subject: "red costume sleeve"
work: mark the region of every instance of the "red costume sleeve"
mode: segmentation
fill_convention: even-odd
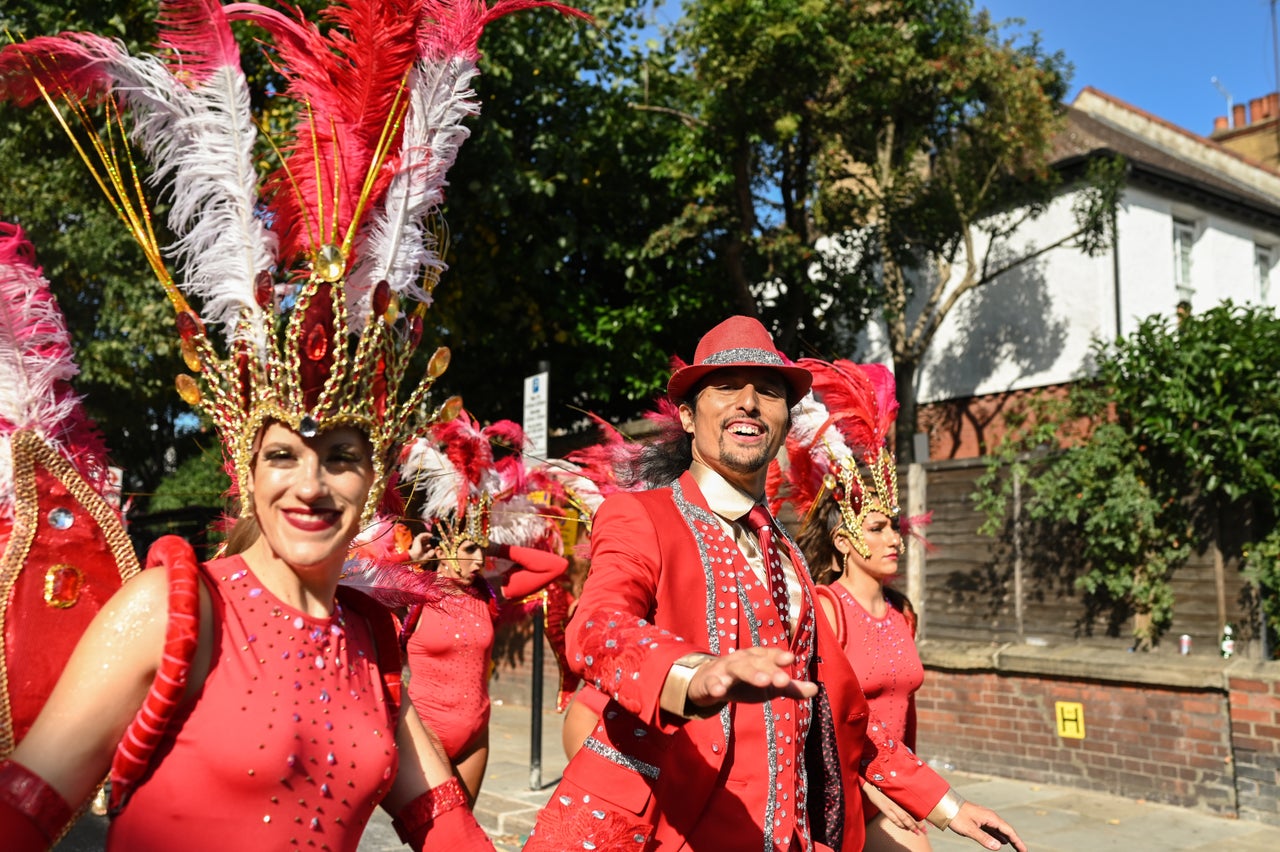
[[[889,739],[878,720],[873,718],[868,721],[866,738],[861,763],[861,776],[880,789],[917,819],[925,819],[950,788],[950,784],[912,752],[907,744]]]
[[[540,590],[564,574],[569,564],[567,559],[551,552],[522,546],[500,545],[493,551],[493,555],[516,562],[516,567],[505,573],[500,588],[502,596],[509,601],[517,601]]]
[[[589,682],[644,722],[665,728],[674,720],[659,712],[661,691],[673,663],[686,654],[698,651],[710,653],[651,623],[656,606],[660,559],[656,552],[645,549],[658,540],[652,519],[636,495],[621,492],[606,499],[594,519],[592,537],[592,569],[566,634],[570,665]]]

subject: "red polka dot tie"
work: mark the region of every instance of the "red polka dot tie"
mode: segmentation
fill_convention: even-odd
[[[770,590],[784,628],[790,637],[790,598],[781,559],[774,542],[772,523],[769,513],[763,505],[755,504],[745,519],[746,525],[758,538],[765,565],[765,572],[768,579]]]

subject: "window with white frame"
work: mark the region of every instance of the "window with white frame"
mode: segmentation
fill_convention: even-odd
[[[1174,281],[1178,302],[1190,304],[1194,291],[1192,284],[1192,249],[1195,239],[1196,226],[1192,221],[1175,218],[1173,224]]]
[[[1271,246],[1260,244],[1255,244],[1255,278],[1257,299],[1259,303],[1265,305],[1270,303],[1270,279],[1275,253]]]

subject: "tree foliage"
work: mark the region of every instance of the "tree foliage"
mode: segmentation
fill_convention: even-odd
[[[1078,558],[1087,567],[1079,582],[1086,593],[1122,603],[1138,616],[1135,633],[1141,645],[1156,641],[1172,620],[1174,603],[1168,580],[1193,551],[1219,545],[1227,558],[1244,556],[1252,577],[1262,586],[1264,604],[1273,628],[1280,625],[1280,575],[1275,558],[1280,529],[1280,321],[1270,309],[1237,307],[1228,302],[1201,314],[1146,319],[1133,334],[1114,343],[1095,343],[1096,376],[1074,386],[1067,401],[1042,401],[1031,417],[1015,427],[996,451],[974,497],[988,513],[987,533],[994,533],[1003,522],[1009,482],[1014,475],[1027,482],[1032,494],[1026,505],[1029,520],[1071,527],[1082,548]],[[1240,543],[1220,532],[1227,525],[1250,530]]]
[[[659,167],[690,200],[682,215],[657,234],[649,247],[670,250],[695,246],[729,285],[727,307],[764,317],[786,350],[846,354],[873,311],[879,310],[888,330],[899,391],[899,458],[910,460],[917,370],[943,320],[964,295],[1056,246],[1095,250],[1104,245],[1117,183],[1096,172],[1083,184],[1076,227],[1048,245],[1020,254],[1008,252],[1009,236],[1042,213],[1063,182],[1049,164],[1052,137],[1061,128],[1060,99],[1065,92],[1066,65],[1062,55],[1046,55],[1035,38],[1023,44],[1008,38],[967,0],[897,0],[889,2],[690,0],[675,35],[681,68],[690,69],[673,91],[674,102],[653,105],[686,119]]]
[[[520,416],[521,379],[547,364],[551,371],[550,427],[576,429],[585,408],[617,421],[640,413],[663,388],[671,355],[690,356],[698,335],[731,312],[759,315],[790,354],[846,355],[874,310],[883,309],[891,331],[915,296],[916,270],[947,269],[981,227],[1005,235],[1021,217],[1034,216],[1059,185],[1045,160],[1063,84],[1063,62],[1031,44],[1011,44],[966,0],[870,2],[823,0],[688,0],[670,27],[653,22],[675,7],[646,0],[582,0],[597,26],[564,20],[543,9],[494,23],[481,41],[480,116],[451,173],[445,213],[453,238],[427,334],[456,353],[440,390],[459,393],[483,420]],[[27,227],[74,330],[84,372],[79,384],[135,490],[147,491],[197,449],[171,384],[179,363],[168,309],[156,299],[143,262],[51,122],[1,109],[0,164],[11,178],[0,187],[0,213]],[[153,38],[154,0],[33,0],[0,14],[15,34],[85,29],[122,37],[134,49]],[[895,336],[895,365],[903,393],[912,393],[916,368],[950,302],[934,301],[923,331]],[[249,76],[268,89],[272,69],[246,33],[241,36]],[[986,282],[999,270],[980,269],[971,286]]]
[[[597,27],[557,19],[551,12],[524,13],[500,21],[486,32],[477,86],[483,110],[451,173],[446,212],[453,240],[448,269],[437,292],[434,319],[455,357],[443,386],[464,396],[469,407],[484,419],[521,418],[522,379],[545,361],[551,372],[551,428],[571,429],[587,409],[616,420],[642,411],[663,384],[670,354],[701,331],[708,310],[696,308],[705,296],[642,255],[649,234],[678,211],[683,201],[652,172],[656,152],[664,148],[666,126],[632,107],[660,45],[646,20],[646,0],[594,0],[577,4],[595,15]]]

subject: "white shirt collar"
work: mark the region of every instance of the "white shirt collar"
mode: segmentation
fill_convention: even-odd
[[[713,469],[695,460],[691,464],[689,471],[707,502],[708,507],[716,514],[732,522],[736,522],[747,514],[757,503],[754,497],[738,488]]]

